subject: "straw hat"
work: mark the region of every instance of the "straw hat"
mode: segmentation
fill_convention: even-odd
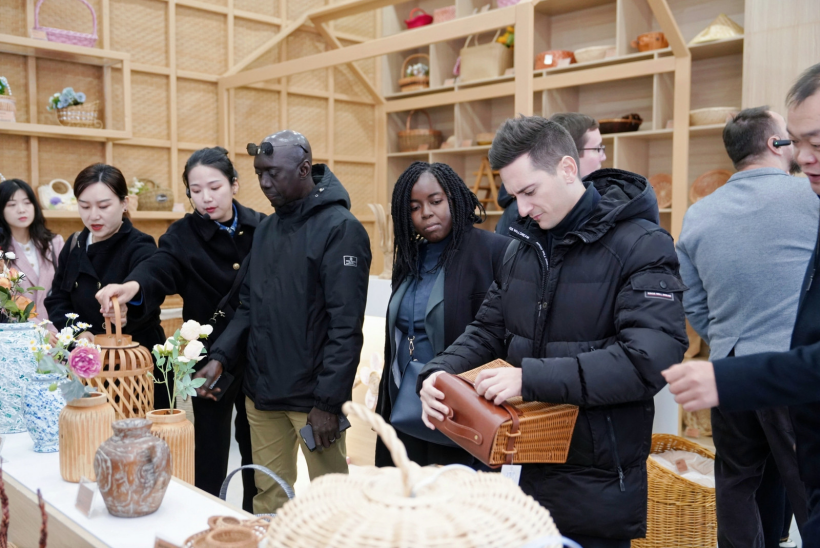
[[[690,46],[702,43],[724,39],[739,36],[744,34],[744,29],[725,14],[721,13],[717,17],[710,25],[689,42]]]

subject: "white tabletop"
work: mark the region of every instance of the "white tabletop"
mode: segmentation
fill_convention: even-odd
[[[108,513],[100,495],[96,494],[91,516],[87,517],[74,507],[79,485],[67,482],[61,478],[59,468],[59,453],[40,454],[33,451],[33,442],[27,433],[3,435],[6,440],[2,449],[3,472],[34,492],[39,488],[46,501],[82,528],[105,544],[118,548],[149,548],[154,546],[156,536],[180,546],[190,535],[208,528],[207,519],[214,515],[228,515],[248,519],[249,515],[189,485],[174,479],[170,482],[160,508],[153,514],[138,518],[120,518],[112,516]]]

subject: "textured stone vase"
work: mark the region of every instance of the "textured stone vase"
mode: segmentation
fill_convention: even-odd
[[[166,441],[170,448],[173,465],[172,470],[173,476],[194,485],[195,475],[194,449],[195,445],[194,434],[194,425],[187,419],[185,410],[175,409],[171,414],[168,409],[149,411],[145,417],[153,423],[151,433],[155,436]]]
[[[23,414],[26,427],[34,443],[34,451],[44,453],[58,452],[59,448],[59,416],[66,403],[59,389],[52,391],[48,389],[51,385],[65,380],[65,377],[59,374],[42,374],[34,373],[29,382],[25,385],[23,395]]]
[[[94,466],[98,487],[110,514],[119,517],[139,517],[153,513],[159,508],[171,478],[171,454],[167,443],[151,434],[150,430],[152,423],[146,419],[133,418],[116,421],[112,424],[114,435],[100,446],[96,453]]]
[[[96,451],[103,442],[113,435],[112,424],[115,418],[114,409],[107,400],[107,395],[103,393],[96,393],[92,396],[71,400],[63,409],[59,418],[59,447],[61,476],[65,481],[77,483],[84,477],[95,482],[94,462]]]
[[[30,380],[36,369],[36,364],[34,356],[30,349],[30,341],[35,338],[35,324],[27,323],[15,324],[0,324],[0,434],[6,434],[24,432],[26,428],[22,414],[22,397],[25,384]]]

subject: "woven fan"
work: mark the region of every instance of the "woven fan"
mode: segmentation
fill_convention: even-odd
[[[689,42],[689,46],[703,43],[740,36],[744,34],[744,29],[725,14],[721,13],[712,23]]]

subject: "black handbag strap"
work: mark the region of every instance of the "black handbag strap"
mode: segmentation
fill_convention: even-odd
[[[212,318],[211,322],[216,323],[217,317],[225,315],[224,310],[226,306],[234,297],[237,294],[247,272],[251,255],[249,252],[243,260],[231,287],[227,294],[222,298],[218,305],[215,313]]]

